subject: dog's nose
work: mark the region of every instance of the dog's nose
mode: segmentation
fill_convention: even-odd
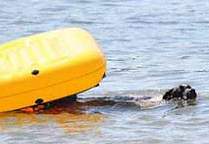
[[[195,99],[197,95],[195,90],[193,89],[191,89],[187,96],[187,99]]]
[[[193,89],[191,89],[191,94],[195,96],[194,97],[195,99],[197,95],[195,90]]]

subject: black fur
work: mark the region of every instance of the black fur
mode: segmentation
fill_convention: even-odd
[[[180,85],[180,86],[173,88],[169,90],[163,95],[163,99],[165,100],[178,99],[189,100],[196,99],[197,95],[195,89],[191,88],[191,86],[190,85],[184,86]]]

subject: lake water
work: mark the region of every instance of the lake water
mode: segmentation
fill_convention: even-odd
[[[102,47],[107,59],[108,69],[107,76],[101,83],[99,87],[79,95],[82,100],[88,97],[92,97],[96,98],[100,97],[129,96],[145,96],[159,97],[169,88],[182,84],[189,84],[197,90],[198,94],[196,105],[176,109],[174,104],[164,104],[157,107],[141,109],[140,107],[129,105],[123,105],[88,107],[80,114],[76,114],[64,112],[56,115],[50,114],[27,114],[10,112],[0,114],[0,142],[10,144],[14,143],[18,144],[29,143],[69,143],[73,144],[100,143],[106,144],[119,143],[124,144],[128,143],[133,144],[157,144],[155,143],[174,144],[178,143],[187,144],[205,144],[209,143],[209,139],[207,135],[209,131],[209,29],[209,2],[206,0],[186,0],[182,1],[174,0],[101,0],[33,0],[27,1],[13,0],[0,1],[0,44],[22,37],[65,27],[81,27],[91,32],[98,41]]]

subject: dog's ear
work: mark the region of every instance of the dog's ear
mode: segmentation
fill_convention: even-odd
[[[191,89],[191,87],[192,86],[188,85],[185,87]]]
[[[183,93],[185,89],[183,86],[181,87],[177,87],[179,88],[174,89],[172,96],[172,98],[179,99],[183,98]]]
[[[164,94],[163,97],[164,100],[171,100],[173,91],[174,89],[173,88],[171,89]]]
[[[179,92],[181,92],[185,91],[186,87],[181,85],[179,87]]]
[[[178,86],[180,87],[175,88],[173,91],[173,98],[180,99],[182,99],[185,91],[187,89],[186,86],[180,85]]]

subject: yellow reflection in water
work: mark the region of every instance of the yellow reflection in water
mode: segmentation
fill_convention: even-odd
[[[57,119],[57,122],[61,128],[65,130],[65,132],[70,133],[83,133],[88,132],[101,133],[99,129],[102,124],[104,124],[105,117],[103,116],[105,115],[97,114],[91,114],[75,115],[71,114],[69,119],[68,117],[67,117],[63,119]]]
[[[11,131],[26,130],[30,129],[32,131],[31,129],[38,130],[42,127],[43,127],[42,131],[53,128],[56,131],[60,131],[66,133],[85,133],[90,132],[96,134],[100,134],[102,133],[101,128],[101,126],[105,124],[105,122],[106,116],[101,114],[76,114],[64,113],[53,115],[55,114],[28,114],[13,112],[9,112],[5,113],[1,113],[0,116],[0,131]]]

